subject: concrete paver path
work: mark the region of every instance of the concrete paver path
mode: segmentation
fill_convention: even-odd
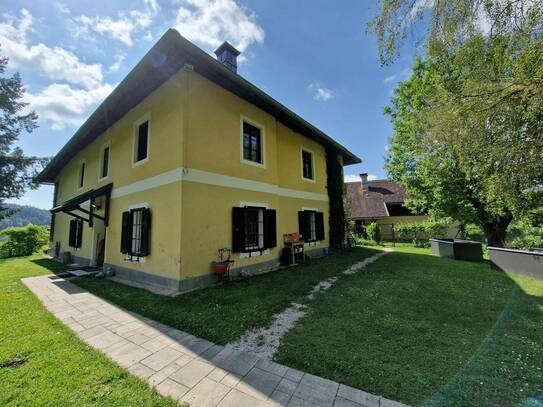
[[[249,353],[221,346],[125,310],[94,295],[55,275],[49,275],[22,279],[23,283],[38,297],[51,313],[74,331],[85,342],[103,353],[133,374],[149,382],[159,393],[187,403],[192,407],[236,407],[309,406],[332,407],[401,407],[403,404],[364,392],[360,390],[284,366]]]

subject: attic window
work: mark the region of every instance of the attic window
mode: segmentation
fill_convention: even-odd
[[[85,170],[85,162],[81,162],[78,175],[78,189],[79,189],[83,188],[84,184]]]
[[[101,160],[100,171],[100,175],[99,179],[102,180],[107,178],[109,174],[109,158],[110,150],[109,146],[105,146],[102,150]]]
[[[145,119],[144,121],[140,121],[135,127],[134,142],[134,155],[133,164],[139,164],[144,162],[148,159],[149,141],[149,120]]]
[[[264,151],[263,146],[264,142],[262,129],[256,125],[244,120],[242,123],[242,162],[260,166],[264,166]]]
[[[314,171],[313,154],[310,150],[302,149],[302,178],[305,180],[314,181]]]

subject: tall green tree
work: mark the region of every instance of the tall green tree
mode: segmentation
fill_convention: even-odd
[[[543,2],[539,0],[468,0],[434,1],[381,0],[381,12],[370,25],[377,35],[381,62],[387,64],[393,61],[412,27],[418,22],[424,27],[423,37],[427,44],[423,62],[417,61],[412,78],[398,86],[387,113],[391,116],[394,127],[387,167],[389,174],[405,186],[412,197],[411,204],[415,210],[427,210],[439,216],[450,216],[462,222],[475,222],[483,228],[490,244],[499,246],[504,243],[507,226],[514,217],[524,216],[540,204],[543,179]]]
[[[416,62],[412,77],[398,86],[386,112],[390,115],[394,129],[386,165],[389,175],[406,187],[410,195],[409,205],[417,212],[427,211],[438,217],[451,217],[463,223],[476,223],[483,229],[490,245],[500,246],[504,244],[507,227],[514,217],[522,217],[540,204],[543,194],[539,187],[543,182],[543,99],[511,90],[505,93],[501,90],[494,92],[486,82],[491,82],[505,71],[528,71],[540,69],[530,58],[511,58],[509,51],[496,42],[491,46],[481,37],[476,37],[455,53],[441,55]]]
[[[44,164],[44,160],[36,157],[26,157],[21,148],[15,145],[23,131],[32,132],[37,126],[37,116],[35,112],[27,110],[28,104],[23,101],[25,91],[18,72],[10,76],[5,75],[8,62],[7,58],[0,56],[0,220],[12,212],[2,205],[6,199],[20,198],[28,188],[34,186],[33,179],[38,165]]]

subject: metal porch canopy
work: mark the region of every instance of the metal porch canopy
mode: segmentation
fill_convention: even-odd
[[[88,223],[91,228],[93,225],[93,217],[104,221],[105,226],[108,226],[109,214],[109,208],[111,192],[113,187],[113,182],[97,189],[92,189],[67,201],[66,202],[51,209],[50,212],[54,214],[59,212],[63,212],[69,215],[82,220]],[[94,213],[94,199],[105,195],[104,213],[105,212],[103,217]],[[90,200],[90,211],[81,207],[81,204],[89,200]],[[78,211],[88,215],[88,219],[78,214],[73,213],[73,211]]]

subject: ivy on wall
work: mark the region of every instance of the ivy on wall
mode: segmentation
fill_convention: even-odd
[[[327,174],[327,187],[329,199],[329,225],[330,247],[334,249],[343,248],[345,240],[345,230],[346,223],[343,199],[344,188],[343,167],[337,152],[329,149],[326,152]]]

